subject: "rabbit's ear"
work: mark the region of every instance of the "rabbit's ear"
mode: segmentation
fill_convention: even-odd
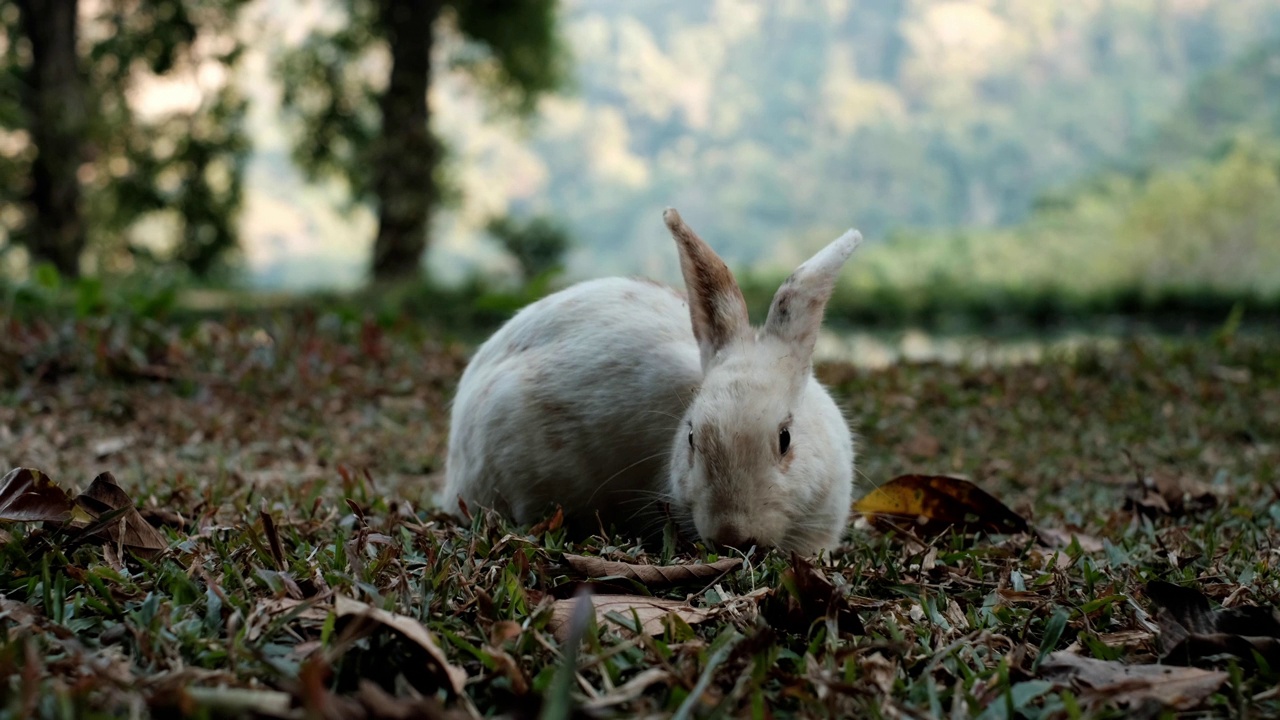
[[[686,287],[694,334],[699,344],[703,369],[709,367],[717,352],[734,340],[749,334],[750,328],[746,304],[738,284],[724,261],[685,224],[675,209],[669,207],[664,213],[663,218],[678,246],[681,268]]]
[[[765,332],[781,339],[792,347],[792,356],[804,366],[809,366],[826,305],[832,293],[837,277],[846,260],[863,239],[857,230],[849,230],[801,265],[782,285],[774,296],[765,325]]]

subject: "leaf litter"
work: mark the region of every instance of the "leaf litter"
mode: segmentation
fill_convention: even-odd
[[[474,508],[464,524],[441,516],[431,495],[439,476],[449,392],[466,354],[404,326],[386,331],[377,359],[361,351],[360,326],[318,315],[207,320],[181,330],[90,321],[56,327],[44,320],[17,323],[0,343],[38,369],[0,383],[0,461],[64,479],[97,477],[95,442],[134,437],[107,456],[128,502],[105,503],[95,518],[6,521],[0,540],[0,677],[15,708],[51,718],[58,703],[84,717],[200,712],[261,702],[295,717],[439,717],[446,713],[516,714],[518,708],[579,708],[626,716],[686,713],[848,716],[990,716],[1067,717],[1081,703],[1090,717],[1128,717],[1137,706],[1211,711],[1240,705],[1257,717],[1280,712],[1270,670],[1241,662],[1245,675],[1206,692],[1217,676],[1174,675],[1187,683],[1127,677],[1147,666],[1221,674],[1232,654],[1189,655],[1190,668],[1160,661],[1175,631],[1147,588],[1154,577],[1200,588],[1211,611],[1273,604],[1277,586],[1273,467],[1279,466],[1280,376],[1275,340],[1241,339],[1229,346],[1151,345],[1003,369],[903,365],[875,371],[818,367],[859,419],[864,443],[860,471],[873,479],[906,475],[967,477],[1028,524],[984,527],[978,515],[925,532],[912,516],[904,532],[879,535],[854,528],[842,546],[818,559],[757,552],[720,576],[653,585],[599,616],[590,603],[576,639],[560,642],[552,628],[558,588],[607,575],[573,569],[565,555],[664,569],[718,562],[694,543],[652,549],[605,537],[571,541],[553,516],[533,534]],[[1123,505],[1134,484],[1127,451],[1151,465],[1148,477],[1213,478],[1213,505],[1184,490],[1181,514]],[[338,596],[417,622],[448,665],[466,672],[461,691],[423,645],[363,612],[337,622]],[[627,603],[659,601],[713,615],[691,624],[664,607],[652,633],[636,633]],[[160,530],[163,548],[146,552],[85,530],[129,536],[124,508]],[[1187,635],[1262,637],[1184,618]],[[1100,669],[1057,670],[1060,652],[1107,664]],[[1243,369],[1248,387],[1214,375],[1215,365]]]

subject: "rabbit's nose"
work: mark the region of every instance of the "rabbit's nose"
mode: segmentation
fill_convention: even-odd
[[[762,547],[762,545],[758,540],[739,528],[732,526],[723,526],[712,538],[715,543],[722,545],[733,547],[742,551],[748,551],[752,546]]]

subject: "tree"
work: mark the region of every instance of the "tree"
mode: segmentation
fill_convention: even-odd
[[[32,142],[37,150],[30,167],[31,175],[27,198],[35,212],[24,241],[35,259],[52,263],[65,276],[79,275],[79,259],[85,243],[84,225],[80,209],[81,196],[77,174],[84,157],[85,128],[87,119],[84,86],[76,48],[78,0],[17,0],[22,30],[30,45],[31,61],[22,102]]]
[[[0,90],[21,89],[22,102],[14,106],[0,93],[0,127],[18,148],[7,153],[0,147],[0,226],[10,242],[25,245],[35,261],[50,261],[63,275],[76,276],[87,248],[100,266],[127,265],[148,259],[182,264],[198,276],[210,274],[236,242],[235,219],[241,200],[241,179],[249,145],[241,125],[246,103],[229,80],[207,92],[197,107],[140,115],[132,98],[146,80],[196,74],[206,64],[218,65],[229,78],[243,47],[233,32],[237,13],[247,0],[102,0],[89,15],[72,0],[20,0],[16,16],[0,7],[0,19],[7,41],[0,56]],[[177,240],[158,250],[134,241],[131,231],[143,217],[168,215]],[[76,43],[81,34],[93,41]]]
[[[569,236],[561,226],[548,217],[538,216],[521,221],[506,216],[490,220],[486,229],[518,263],[523,281],[529,283],[540,277],[563,270],[565,256],[571,243]]]
[[[379,218],[371,263],[372,276],[379,281],[411,277],[419,272],[431,214],[444,195],[441,171],[444,149],[431,130],[428,91],[435,72],[432,62],[437,35],[457,38],[450,62],[466,71],[484,86],[500,108],[517,115],[528,115],[540,95],[561,85],[566,72],[565,58],[556,36],[556,0],[342,0],[345,17],[334,31],[318,31],[283,57],[279,68],[284,81],[283,106],[300,124],[293,158],[310,178],[337,177],[346,181],[356,201],[374,203]],[[391,60],[386,78],[370,78],[358,61],[380,50],[385,50]]]

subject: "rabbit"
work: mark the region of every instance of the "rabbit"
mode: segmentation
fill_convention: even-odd
[[[849,519],[855,457],[853,435],[835,401],[813,376],[811,359],[826,305],[842,267],[863,236],[851,229],[804,263],[776,291],[764,327],[753,331],[742,292],[725,262],[669,208],[663,219],[676,243],[687,294],[646,279],[605,278],[577,283],[524,307],[478,349],[463,374],[452,406],[444,495],[446,509],[487,506],[523,524],[543,519],[558,503],[569,526],[587,534],[613,526],[628,536],[653,539],[669,520],[706,541],[746,550],[753,546],[810,554],[838,545]]]

